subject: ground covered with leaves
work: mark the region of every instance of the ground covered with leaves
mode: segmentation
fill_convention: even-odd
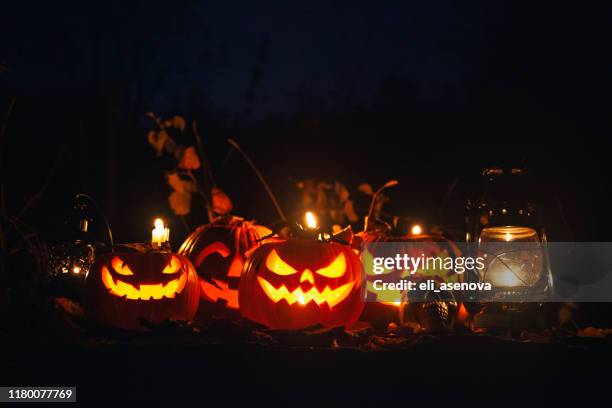
[[[573,333],[562,328],[534,332],[524,331],[493,335],[473,333],[465,327],[441,333],[417,333],[411,328],[392,328],[378,332],[365,324],[353,330],[312,328],[300,331],[271,331],[242,319],[219,319],[198,321],[191,323],[167,321],[144,332],[127,332],[104,329],[89,323],[78,304],[66,298],[46,297],[43,302],[24,304],[10,316],[3,312],[2,330],[2,384],[77,385],[79,401],[114,402],[119,398],[156,402],[163,401],[188,402],[194,398],[217,403],[269,401],[277,405],[324,405],[346,402],[380,405],[386,401],[459,401],[473,404],[516,401],[552,401],[604,386],[606,376],[599,374],[612,360],[612,340],[604,329],[592,329]]]

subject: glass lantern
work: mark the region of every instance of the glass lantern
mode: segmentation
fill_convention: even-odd
[[[481,293],[478,300],[502,302],[538,302],[545,299],[552,291],[552,278],[545,230],[538,215],[535,203],[537,195],[537,188],[522,168],[511,168],[491,167],[483,172],[483,193],[475,203],[467,203],[470,214],[470,226],[466,237],[472,253],[483,258],[484,267],[473,271],[470,279],[491,284],[492,290],[486,294]]]

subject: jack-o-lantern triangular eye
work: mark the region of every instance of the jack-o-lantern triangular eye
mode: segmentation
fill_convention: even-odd
[[[266,259],[266,267],[271,271],[279,275],[291,275],[297,273],[297,270],[296,270],[285,262],[280,257],[273,248]]]
[[[114,271],[121,275],[134,275],[134,274],[130,269],[126,263],[118,257],[116,256],[111,260],[111,265]]]
[[[332,263],[326,267],[317,270],[316,273],[325,277],[330,278],[338,278],[344,275],[346,271],[346,262],[344,254],[340,253]]]
[[[169,264],[166,265],[162,272],[164,274],[172,274],[176,273],[180,270],[181,266],[181,262],[177,257],[173,256],[172,257],[169,263]]]

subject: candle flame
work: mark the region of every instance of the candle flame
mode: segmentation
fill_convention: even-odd
[[[164,223],[162,219],[160,218],[158,218],[154,220],[154,225],[156,230],[160,230],[164,229]]]
[[[418,224],[416,224],[412,226],[411,230],[411,234],[414,235],[418,235],[422,234],[423,230],[421,226]]]
[[[310,229],[314,229],[318,227],[317,222],[316,216],[312,212],[308,211],[307,213],[306,211],[305,217],[306,227]]]

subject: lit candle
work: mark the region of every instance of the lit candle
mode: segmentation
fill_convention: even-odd
[[[169,228],[166,228],[162,219],[158,218],[153,222],[155,227],[152,231],[152,238],[151,240],[153,245],[161,246],[163,244],[169,241]]]
[[[418,224],[416,224],[412,226],[411,230],[411,234],[414,235],[418,235],[422,234],[423,230],[421,226]]]
[[[316,216],[312,213],[313,212],[308,211],[305,215],[305,227],[308,229],[313,230],[318,228]]]

